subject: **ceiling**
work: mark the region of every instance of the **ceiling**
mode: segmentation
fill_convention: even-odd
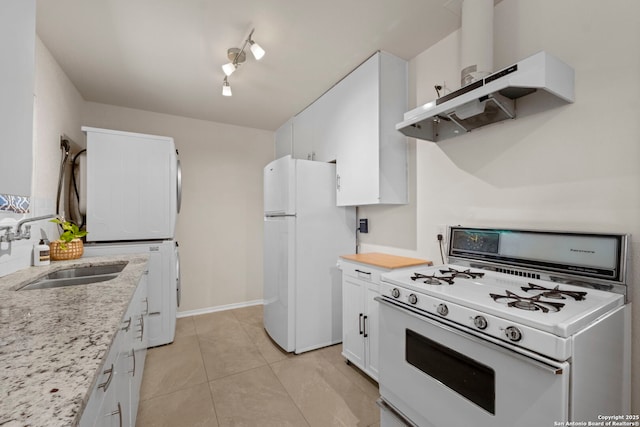
[[[234,0],[227,2],[214,0],[37,0],[37,33],[85,100],[162,113],[269,130],[274,130],[312,102],[376,51],[382,50],[409,60],[460,27],[460,0]],[[246,62],[229,79],[233,92],[233,97],[222,97],[221,92],[224,75],[220,67],[227,62],[226,52],[229,47],[240,47],[252,28],[256,28],[252,38],[266,50],[265,58],[258,62],[248,53]]]

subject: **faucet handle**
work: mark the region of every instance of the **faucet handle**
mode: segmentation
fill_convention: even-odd
[[[24,225],[25,229],[20,238],[23,239],[30,239],[31,233],[31,225]]]

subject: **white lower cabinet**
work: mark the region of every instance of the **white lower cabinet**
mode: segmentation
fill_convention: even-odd
[[[365,267],[354,264],[342,262],[343,306],[343,356],[375,380],[378,381],[378,303],[373,299],[380,294],[379,285],[380,270],[369,266]]]
[[[379,306],[375,298],[380,295],[381,275],[387,272],[405,269],[409,270],[422,265],[430,265],[431,261],[376,253],[368,254],[343,255],[337,264],[342,271],[343,323],[343,347],[342,356],[378,382],[379,373]]]
[[[113,342],[97,381],[82,415],[79,423],[81,427],[98,426],[108,427],[135,426],[142,377],[148,342],[148,332],[145,328],[148,312],[147,285],[147,272],[141,278],[127,310],[122,320],[121,326]]]

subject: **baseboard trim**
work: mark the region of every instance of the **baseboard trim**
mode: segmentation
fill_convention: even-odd
[[[241,308],[264,304],[264,300],[254,300],[240,303],[236,303],[225,305],[185,311],[181,311],[177,313],[176,317],[179,318],[194,316],[211,313],[215,312],[224,311]]]

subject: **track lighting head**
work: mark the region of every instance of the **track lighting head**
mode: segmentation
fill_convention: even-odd
[[[222,69],[226,76],[230,76],[238,67],[246,61],[246,53],[240,49],[236,48],[230,48],[227,52],[227,56],[230,62],[223,65]]]
[[[232,91],[229,83],[227,77],[225,77],[223,83],[222,91],[222,95],[225,96],[229,97],[232,96]]]
[[[226,76],[230,76],[236,69],[236,67],[232,62],[225,64],[222,67],[222,69]]]
[[[250,49],[253,55],[256,60],[260,60],[265,54],[265,53],[264,49],[250,38],[249,39]]]

